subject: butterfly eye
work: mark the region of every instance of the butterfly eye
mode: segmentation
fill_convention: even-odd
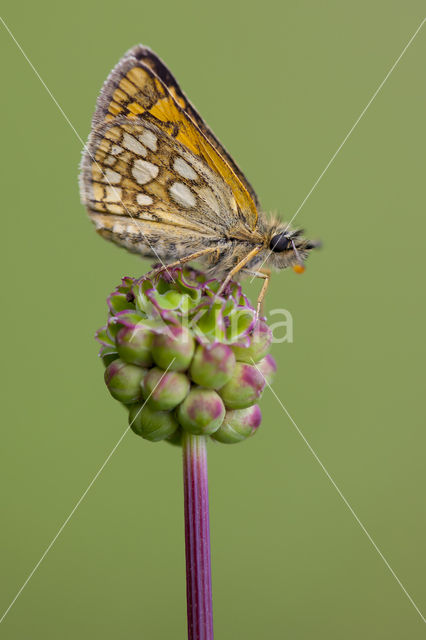
[[[287,249],[290,243],[290,239],[283,233],[282,233],[273,237],[270,242],[269,247],[273,252],[281,252]]]

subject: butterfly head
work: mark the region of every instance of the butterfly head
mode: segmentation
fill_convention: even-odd
[[[281,223],[278,225],[274,225],[270,231],[268,248],[270,253],[268,261],[271,266],[280,269],[291,267],[297,273],[303,273],[304,269],[304,263],[308,256],[311,250],[319,246],[318,242],[311,241],[304,238],[302,229],[292,229],[287,225]]]

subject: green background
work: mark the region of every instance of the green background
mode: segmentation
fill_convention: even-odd
[[[297,217],[310,236],[323,239],[324,249],[311,257],[304,277],[286,271],[273,277],[266,308],[286,307],[294,318],[294,343],[277,345],[273,351],[280,368],[273,388],[419,608],[425,607],[424,567],[424,380],[425,358],[424,240],[426,231],[423,196],[426,26],[421,31]],[[111,68],[129,47],[139,42],[150,45],[167,62],[192,100],[253,182],[266,210],[278,210],[288,219],[295,212],[423,18],[424,3],[388,1],[214,2],[24,2],[3,2],[4,19],[81,137],[86,139],[97,93]],[[7,607],[123,432],[127,416],[105,389],[93,333],[106,320],[105,298],[123,275],[141,275],[150,265],[97,238],[78,199],[77,171],[82,145],[4,28],[0,25],[2,72],[2,348],[2,447],[1,610]],[[266,390],[262,400],[263,424],[256,438],[237,447],[209,447],[215,629],[217,639],[423,639],[424,623],[272,394]],[[185,638],[186,626],[182,492],[180,451],[163,444],[151,444],[128,434],[1,625],[0,636],[9,639],[106,638]],[[260,285],[255,282],[246,289],[254,297]]]

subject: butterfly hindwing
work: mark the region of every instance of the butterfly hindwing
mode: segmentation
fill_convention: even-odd
[[[91,135],[88,149],[83,158],[81,177],[81,190],[83,201],[100,234],[131,250],[144,254],[144,245],[150,246],[149,236],[163,238],[161,242],[166,244],[174,237],[181,247],[191,247],[196,238],[218,242],[238,223],[238,212],[232,191],[206,164],[166,132],[142,117],[137,119],[117,117],[97,128]],[[156,224],[157,232],[151,231]]]
[[[185,233],[180,233],[179,229],[171,231],[170,225],[158,221],[140,220],[126,216],[97,212],[92,210],[90,214],[97,231],[102,237],[132,252],[147,258],[152,258],[169,263],[192,253],[207,246],[204,234],[196,231],[185,229]]]

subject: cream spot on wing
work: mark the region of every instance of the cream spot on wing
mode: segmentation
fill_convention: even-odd
[[[142,185],[147,183],[153,179],[157,176],[159,172],[159,168],[155,165],[149,162],[139,159],[134,162],[132,169],[132,173],[134,177],[138,184]]]
[[[113,145],[111,148],[110,152],[112,155],[116,155],[120,154],[123,150],[123,149],[121,146],[117,145]]]
[[[106,168],[105,173],[105,175],[106,181],[112,184],[118,184],[121,180],[121,175],[117,172],[109,168]]]
[[[202,201],[204,201],[210,209],[212,209],[216,214],[220,215],[220,210],[218,202],[215,196],[210,188],[206,187],[202,187],[200,188],[196,188],[197,193]]]
[[[121,205],[116,204],[112,204],[105,202],[105,206],[108,212],[115,214],[121,214],[123,213],[123,209]]]
[[[193,169],[182,157],[178,156],[174,161],[173,166],[174,170],[182,177],[191,180],[196,180],[198,177],[197,173]]]
[[[180,182],[174,182],[169,190],[171,196],[177,203],[186,208],[191,208],[195,206],[196,202],[195,196],[189,188],[184,184]]]
[[[142,135],[139,136],[139,140],[150,149],[150,150],[155,152],[157,149],[157,138],[155,134],[149,130],[145,130]]]
[[[106,195],[105,200],[108,202],[121,202],[122,196],[122,192],[121,188],[117,187],[106,186],[105,191],[106,189]]]
[[[113,225],[112,229],[112,233],[118,235],[122,234],[125,230],[125,226],[123,223],[119,222],[115,222]]]
[[[149,196],[145,194],[141,193],[138,193],[136,197],[137,203],[143,206],[150,205],[153,203],[153,199]]]
[[[123,141],[122,143],[124,147],[132,152],[137,155],[145,157],[147,152],[145,147],[134,137],[128,133],[126,131],[123,136]]]
[[[107,155],[104,160],[104,164],[108,166],[114,165],[117,160],[117,158],[112,155]]]

